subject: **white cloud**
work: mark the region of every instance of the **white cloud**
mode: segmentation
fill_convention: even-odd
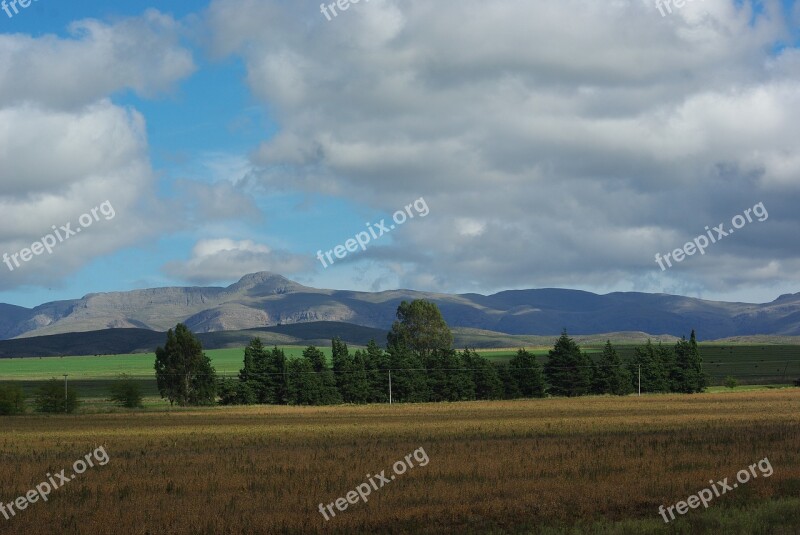
[[[0,34],[0,93],[3,105],[7,106],[35,101],[46,106],[73,108],[92,103],[122,89],[129,88],[144,96],[149,96],[169,90],[176,82],[192,73],[195,68],[191,53],[179,44],[180,29],[177,22],[169,16],[152,9],[145,12],[143,16],[126,19],[110,24],[91,19],[76,21],[69,26],[70,37],[65,39],[50,35],[35,38],[24,34]]]
[[[721,287],[718,270],[771,265],[777,279],[800,282],[800,275],[783,260],[795,258],[800,177],[796,176],[800,117],[797,52],[771,52],[790,32],[777,0],[764,1],[762,13],[755,15],[750,2],[703,2],[662,18],[652,2],[575,0],[554,2],[385,0],[359,4],[328,23],[319,12],[318,2],[298,2],[214,0],[207,14],[216,55],[239,54],[247,64],[247,83],[281,124],[280,133],[262,144],[252,161],[265,187],[328,192],[389,211],[409,197],[423,196],[437,209],[428,219],[393,235],[393,245],[379,252],[381,260],[404,266],[398,284],[426,281],[430,289],[494,289],[512,286],[572,285],[660,290],[673,281],[653,276],[655,252],[671,250],[697,235],[708,224],[715,224],[762,200],[770,208],[771,222],[743,232],[702,259],[684,263],[677,277],[686,285],[721,292],[763,283],[763,271],[733,273]],[[463,221],[482,221],[480,228]]]
[[[197,284],[206,284],[214,282],[234,280],[246,274],[261,271],[269,271],[284,274],[306,271],[311,267],[310,257],[293,254],[286,251],[274,250],[267,246],[248,240],[237,241],[229,238],[199,240],[193,248],[191,258],[186,261],[176,261],[168,263],[163,269],[168,275]]]

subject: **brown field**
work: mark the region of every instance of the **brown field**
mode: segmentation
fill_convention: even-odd
[[[8,503],[44,480],[46,472],[72,471],[72,463],[102,444],[110,457],[108,465],[91,468],[51,494],[48,503],[35,502],[9,521],[0,515],[0,534],[75,533],[152,534],[337,533],[553,533],[569,527],[576,533],[800,533],[800,388],[779,391],[616,398],[604,397],[498,402],[314,408],[274,407],[224,408],[62,416],[0,417],[0,501]],[[666,526],[657,512],[658,505],[671,505],[708,486],[708,480],[735,479],[736,472],[768,456],[775,473],[770,478],[757,478]],[[382,469],[390,475],[392,464],[422,446],[430,464],[416,467],[370,495],[369,502],[352,505],[326,523],[317,509],[319,502],[330,503]]]

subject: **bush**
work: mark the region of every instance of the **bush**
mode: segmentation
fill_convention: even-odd
[[[116,382],[111,385],[110,390],[111,396],[109,400],[125,408],[143,408],[141,387],[140,384],[125,374],[121,374]]]
[[[17,385],[0,385],[0,415],[11,415],[20,414],[25,411],[24,396],[22,388]]]
[[[729,376],[725,377],[723,384],[729,389],[733,389],[739,385],[739,381],[733,377],[729,375]]]
[[[35,405],[36,411],[46,413],[72,413],[76,410],[79,403],[78,394],[73,387],[69,389],[65,400],[64,385],[58,380],[52,379],[38,388],[35,400]]]

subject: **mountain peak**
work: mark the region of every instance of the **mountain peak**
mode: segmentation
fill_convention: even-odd
[[[263,271],[245,275],[236,283],[228,288],[233,291],[246,291],[251,294],[259,295],[276,294],[283,294],[302,289],[305,287],[279,274],[267,271]]]

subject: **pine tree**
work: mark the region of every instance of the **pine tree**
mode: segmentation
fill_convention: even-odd
[[[590,365],[585,354],[581,352],[580,347],[568,336],[566,328],[548,354],[548,360],[544,367],[545,376],[549,385],[548,393],[555,396],[577,396],[589,394],[591,387]]]
[[[706,377],[702,370],[702,360],[699,354],[694,330],[692,330],[689,342],[684,337],[676,343],[674,352],[675,356],[674,366],[670,375],[672,391],[686,393],[691,393],[702,392],[706,386]]]
[[[471,371],[463,367],[459,354],[453,349],[433,351],[429,357],[427,365],[428,371],[428,385],[430,393],[429,401],[458,401],[475,399],[475,385],[473,381]]]
[[[498,363],[492,362],[491,365],[496,369],[498,378],[501,382],[503,386],[503,399],[517,399],[523,397],[516,379],[512,373],[508,364],[506,363]]]
[[[377,344],[372,338],[367,345],[364,355],[364,366],[369,386],[368,402],[377,403],[381,403],[388,402],[388,374],[389,364],[387,355]]]
[[[314,370],[310,360],[306,358],[292,358],[287,363],[287,391],[289,404],[296,405],[320,405],[321,396],[321,386],[319,378],[317,374]]]
[[[631,376],[633,390],[638,392],[638,383],[639,371],[641,371],[641,392],[665,392],[669,390],[669,384],[667,378],[667,374],[663,367],[664,356],[656,353],[656,349],[652,344],[649,338],[644,347],[636,347],[634,350],[634,356],[628,366]]]
[[[623,365],[619,356],[608,339],[596,368],[596,374],[594,383],[596,392],[600,394],[626,395],[632,392],[632,387],[630,373]]]
[[[504,386],[498,374],[497,368],[492,365],[490,361],[480,355],[473,349],[466,348],[461,355],[462,366],[467,369],[471,370],[472,377],[475,388],[475,399],[482,400],[495,400],[504,398]]]
[[[270,396],[269,388],[274,378],[266,376],[267,370],[268,352],[261,342],[260,338],[256,337],[251,339],[244,352],[243,368],[239,371],[239,377],[240,385],[235,388],[236,395],[242,393],[247,399],[238,400],[239,403],[246,403],[254,398],[254,402],[259,403],[267,403]]]
[[[336,387],[336,380],[331,370],[328,366],[324,353],[313,345],[309,345],[303,352],[303,358],[309,361],[313,370],[317,375],[318,384],[317,388],[318,394],[317,400],[315,404],[337,404],[343,401]]]
[[[509,371],[516,382],[521,396],[527,398],[536,397],[540,398],[545,396],[545,386],[544,377],[541,365],[536,360],[535,355],[523,349],[519,349],[516,354],[509,362]]]
[[[394,402],[427,402],[430,398],[430,392],[428,384],[427,369],[420,357],[407,347],[390,346],[388,350],[388,363],[391,370],[392,384],[392,397]]]
[[[260,379],[263,384],[262,390],[263,396],[261,403],[284,405],[290,403],[289,382],[289,363],[284,351],[275,345],[272,350],[264,352],[264,357],[263,364],[258,364],[258,360],[256,366],[260,371]]]

